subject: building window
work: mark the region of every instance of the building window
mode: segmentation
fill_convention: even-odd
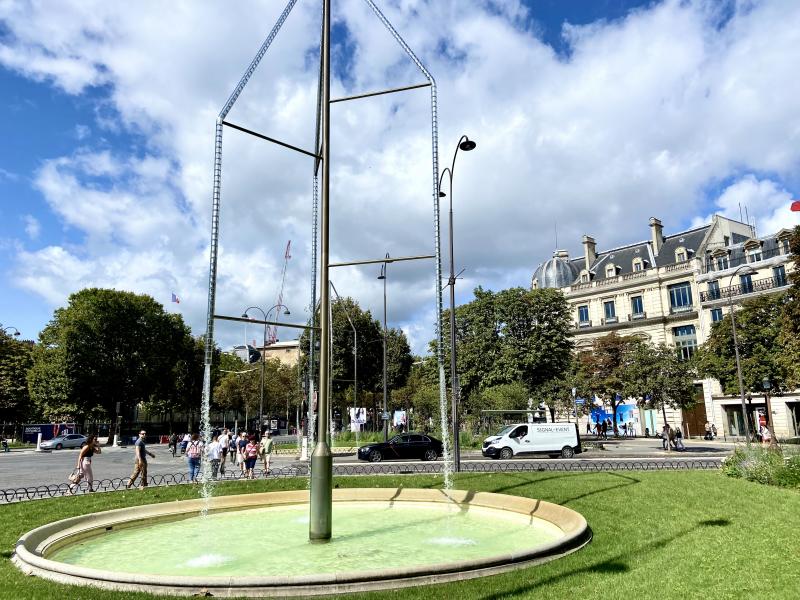
[[[762,260],[762,252],[760,247],[753,249],[748,251],[747,254],[748,262],[752,263],[757,262]]]
[[[773,278],[775,287],[781,287],[787,285],[787,281],[785,269],[785,265],[781,265],[773,268]]]
[[[723,270],[727,269],[729,265],[729,261],[727,256],[720,256],[715,259],[716,265],[716,270]]]
[[[716,323],[717,322],[721,321],[723,318],[722,308],[715,308],[710,310],[712,322]]]
[[[582,283],[589,283],[590,280],[589,275],[588,273],[582,273],[580,277],[581,284]]]
[[[638,272],[643,270],[643,265],[641,259],[635,259],[633,263],[633,270],[634,272]]]
[[[790,254],[789,239],[787,238],[783,238],[779,240],[778,241],[779,252],[783,254]]]
[[[718,280],[708,281],[708,300],[718,300],[721,296],[720,291],[719,284]]]
[[[642,296],[633,296],[631,299],[631,311],[634,318],[640,317],[644,314],[643,305],[643,301]]]
[[[740,277],[740,285],[741,293],[744,294],[752,293],[753,291],[752,274],[741,274]]]
[[[610,265],[606,267],[606,277],[609,278],[616,276],[616,268],[612,265]]]
[[[730,245],[730,237],[726,235],[723,239],[724,239],[724,246],[726,246]]]
[[[686,256],[685,252],[681,250],[681,251],[676,252],[676,262],[680,263],[686,261]]]
[[[580,325],[585,325],[589,323],[589,309],[588,305],[582,305],[578,307],[578,317]]]
[[[687,360],[693,355],[697,347],[697,342],[696,331],[694,325],[686,325],[673,328],[673,333],[679,356],[682,360]]]
[[[608,301],[604,301],[604,309],[605,319],[606,323],[613,323],[617,322],[615,307],[615,302],[612,300]]]
[[[693,302],[692,301],[692,294],[690,281],[677,284],[668,287],[671,308],[672,312],[682,312],[691,310]]]

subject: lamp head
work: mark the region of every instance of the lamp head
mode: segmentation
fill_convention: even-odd
[[[241,316],[243,317],[241,318],[249,318],[248,314],[246,313],[248,312],[244,312]]]
[[[438,195],[441,199],[442,198],[446,197],[446,193],[441,191],[439,191]]]
[[[290,315],[291,313],[289,309],[287,308],[286,307],[283,313],[285,315]]]
[[[459,148],[463,151],[470,151],[474,149],[475,149],[476,145],[477,145],[475,141],[471,140],[468,139],[470,138],[467,138],[459,144]]]
[[[376,278],[379,280],[384,280],[386,278],[384,274],[382,273]]]

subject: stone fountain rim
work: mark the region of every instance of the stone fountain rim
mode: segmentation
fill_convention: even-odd
[[[564,537],[526,550],[476,559],[402,568],[293,576],[173,576],[127,573],[83,567],[52,560],[46,557],[65,545],[93,535],[104,529],[137,524],[142,521],[172,520],[198,514],[206,504],[202,499],[167,502],[123,508],[72,517],[41,526],[25,534],[18,540],[12,560],[23,572],[62,583],[87,585],[123,591],[137,590],[188,596],[203,591],[250,596],[285,595],[312,595],[394,588],[465,579],[497,573],[554,559],[578,549],[591,540],[591,532],[584,517],[572,509],[541,500],[509,495],[461,490],[402,488],[343,488],[333,490],[333,502],[438,502],[503,510],[550,522],[564,532]],[[309,504],[309,494],[307,490],[217,496],[210,500],[209,511],[216,512],[286,505]]]

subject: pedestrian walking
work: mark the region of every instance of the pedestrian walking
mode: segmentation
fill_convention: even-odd
[[[761,436],[761,441],[763,446],[769,446],[771,441],[771,433],[768,426],[765,424],[761,424],[759,432]]]
[[[587,418],[586,429],[586,434],[588,435],[592,433],[591,422],[591,420]]]
[[[679,425],[675,429],[674,442],[676,451],[684,451],[685,447],[683,441],[683,436],[682,429]]]
[[[68,493],[73,494],[75,490],[79,487],[81,480],[86,480],[88,485],[88,491],[93,493],[93,481],[92,460],[93,454],[100,454],[101,450],[96,435],[92,434],[88,436],[86,443],[81,449],[77,459],[76,472],[77,470],[77,481],[70,484]]]
[[[247,435],[245,431],[242,431],[237,442],[237,459],[239,463],[241,472],[243,474],[245,474],[246,467],[245,466],[245,451],[248,441]]]
[[[229,444],[229,452],[231,464],[235,465],[237,456],[237,438],[236,434],[230,435]]]
[[[173,458],[176,456],[177,451],[178,437],[176,433],[172,432],[169,437],[168,444],[169,442],[169,447],[171,451]]]
[[[635,432],[634,425],[632,421],[629,421],[627,425],[627,429],[629,437],[635,437]]]
[[[245,477],[249,479],[254,479],[254,470],[259,452],[259,446],[254,436],[250,436],[246,441],[246,444],[243,453],[245,472]]]
[[[622,426],[621,426],[623,434],[623,437],[627,437],[628,435],[628,427],[626,422],[623,422]]]
[[[4,434],[0,436],[0,443],[2,444],[2,448],[3,452],[10,452],[8,440],[5,436]]]
[[[672,436],[673,438],[673,433],[669,425],[665,423],[662,430],[662,446],[664,450],[669,451],[670,449],[670,443]]]
[[[270,471],[270,466],[272,451],[273,453],[274,442],[271,437],[271,431],[266,431],[259,445],[259,453],[264,465],[265,475],[268,475]]]
[[[221,458],[222,454],[221,449],[221,445],[219,441],[219,437],[216,435],[212,435],[212,441],[206,446],[206,457],[210,462],[212,479],[217,479],[219,470],[221,465]]]
[[[134,469],[128,483],[126,485],[126,489],[130,489],[135,482],[138,476],[141,475],[140,489],[144,489],[148,485],[147,470],[147,455],[155,459],[155,455],[146,449],[146,432],[143,430],[139,432],[139,436],[134,445],[135,459]]]
[[[229,449],[229,443],[230,437],[228,433],[228,429],[226,427],[218,438],[218,442],[220,449],[221,460],[220,463],[220,474],[223,475],[225,474],[225,465]]]
[[[195,432],[191,437],[190,441],[187,445],[186,452],[189,474],[189,480],[192,484],[197,482],[197,477],[199,473],[202,453],[202,443],[199,439],[199,435]]]
[[[191,436],[189,433],[185,433],[183,437],[181,443],[181,454],[184,454],[188,445],[191,440]]]
[[[608,430],[608,425],[607,421],[604,420],[602,424],[602,430],[601,428],[603,440],[607,440],[608,438],[607,432]]]

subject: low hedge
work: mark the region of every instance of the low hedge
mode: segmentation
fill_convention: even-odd
[[[733,454],[723,461],[722,470],[726,475],[768,485],[793,488],[800,488],[800,455],[795,455],[787,458],[780,450],[765,448],[758,446],[738,447]]]

